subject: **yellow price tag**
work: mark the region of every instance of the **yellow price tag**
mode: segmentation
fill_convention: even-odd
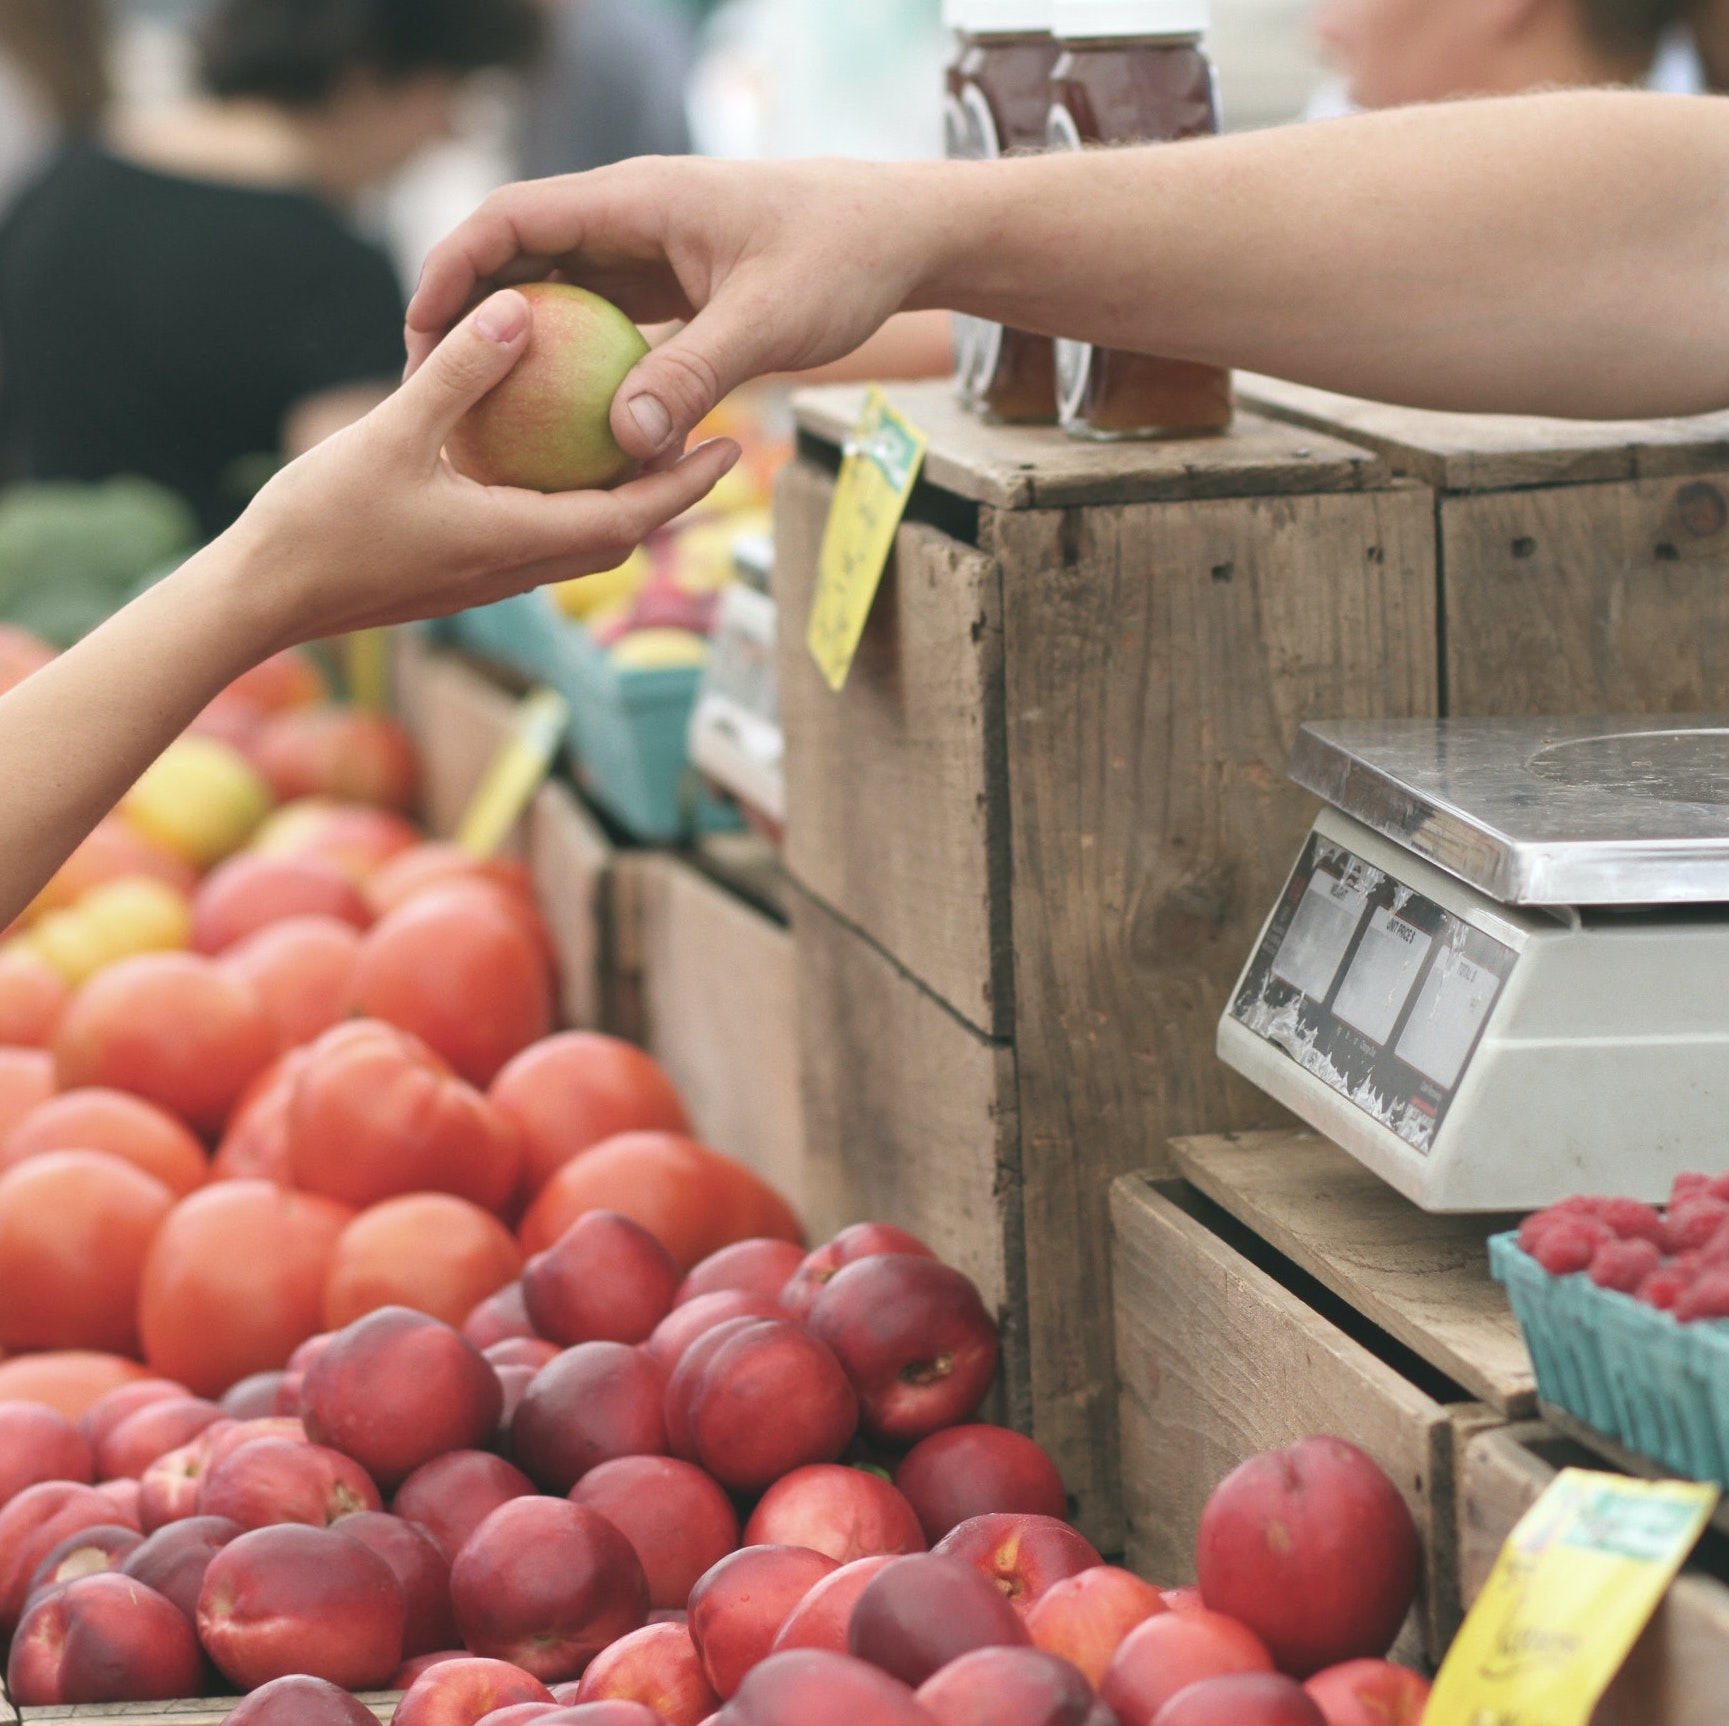
[[[389,710],[391,694],[390,657],[391,634],[387,628],[373,628],[354,632],[343,638],[344,666],[350,699],[357,706],[367,711],[382,712]]]
[[[844,687],[900,524],[921,469],[928,440],[925,434],[890,407],[882,391],[873,387],[862,418],[847,445],[819,556],[818,580],[808,628],[807,645],[831,688],[838,693]]]
[[[1424,1726],[1585,1726],[1713,1514],[1719,1492],[1712,1486],[1670,1481],[1651,1482],[1570,1469],[1563,1472],[1515,1529],[1442,1667],[1424,1717]]]
[[[570,719],[569,706],[563,695],[541,688],[527,695],[520,705],[512,733],[499,750],[475,792],[457,830],[456,843],[473,857],[485,859],[496,854],[547,776]]]

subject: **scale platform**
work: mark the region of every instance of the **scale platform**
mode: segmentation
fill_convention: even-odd
[[[1680,1170],[1729,1171],[1729,717],[1624,719],[1363,721],[1305,725],[1293,756],[1291,777],[1326,800],[1218,1027],[1220,1057],[1425,1208],[1436,1211],[1520,1211],[1586,1191],[1662,1200]]]

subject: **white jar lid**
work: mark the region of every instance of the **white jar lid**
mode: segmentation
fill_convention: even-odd
[[[944,0],[944,21],[950,28],[971,34],[1031,34],[1052,31],[1054,24],[1055,0]]]
[[[1201,36],[1210,28],[1210,0],[1055,0],[1055,32],[1061,39]]]

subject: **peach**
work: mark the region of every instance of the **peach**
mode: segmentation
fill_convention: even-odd
[[[1176,1613],[1183,1613],[1204,1610],[1205,1606],[1198,1588],[1192,1585],[1186,1585],[1161,1591],[1167,1610]]]
[[[1325,1716],[1326,1726],[1421,1726],[1431,1687],[1425,1679],[1409,1669],[1378,1659],[1363,1659],[1331,1667],[1309,1678],[1303,1687]]]
[[[895,1471],[895,1484],[914,1506],[929,1542],[936,1543],[962,1522],[979,1515],[997,1513],[1035,1514],[1061,1519],[1068,1515],[1067,1495],[1055,1464],[1035,1441],[1007,1428],[988,1425],[961,1425],[936,1432],[915,1445]]]
[[[364,1510],[344,1517],[334,1525],[341,1532],[366,1545],[389,1564],[404,1594],[407,1612],[403,1643],[404,1659],[450,1647],[459,1640],[450,1599],[450,1563],[435,1538],[417,1525],[400,1517]]]
[[[711,1685],[722,1699],[732,1698],[749,1670],[766,1657],[783,1623],[811,1588],[838,1568],[831,1558],[807,1549],[775,1545],[744,1548],[719,1561],[695,1584],[689,1599],[689,1631]]]
[[[849,1631],[852,1614],[860,1596],[879,1572],[896,1560],[893,1555],[880,1555],[853,1560],[820,1580],[809,1590],[779,1628],[770,1652],[777,1653],[796,1648],[817,1648],[844,1654],[850,1652]]]
[[[127,1555],[120,1567],[123,1573],[158,1591],[176,1605],[190,1623],[196,1624],[198,1600],[207,1567],[217,1551],[244,1532],[240,1525],[226,1518],[190,1516],[150,1535]]]
[[[860,1595],[849,1625],[849,1652],[915,1687],[951,1661],[978,1648],[1026,1646],[1029,1637],[1020,1617],[995,1584],[960,1559],[922,1554],[896,1560],[870,1581]]]
[[[570,1499],[598,1512],[623,1533],[636,1552],[648,1579],[650,1609],[682,1609],[701,1576],[739,1545],[739,1520],[730,1498],[714,1480],[693,1464],[669,1457],[635,1456],[605,1461],[585,1474],[570,1491]]]
[[[100,1495],[108,1499],[114,1508],[116,1521],[142,1530],[140,1481],[126,1478],[98,1483],[95,1489]]]
[[[405,1660],[389,1682],[387,1689],[393,1692],[406,1692],[422,1673],[433,1666],[451,1661],[470,1658],[466,1650],[458,1648],[437,1651]]]
[[[1122,1726],[1152,1726],[1165,1704],[1187,1687],[1208,1679],[1239,1673],[1272,1673],[1273,1658],[1255,1633],[1232,1618],[1210,1611],[1156,1614],[1129,1634],[1117,1650],[1100,1688],[1101,1699],[1116,1713]]]
[[[566,1346],[595,1341],[644,1343],[671,1309],[679,1283],[678,1269],[664,1246],[646,1228],[614,1212],[597,1209],[577,1218],[551,1248],[530,1259],[521,1276],[526,1310],[537,1332]]]
[[[110,1431],[133,1412],[154,1402],[189,1398],[193,1393],[182,1383],[162,1378],[146,1378],[118,1385],[96,1400],[77,1421],[78,1428],[95,1450]]]
[[[213,1401],[190,1396],[153,1402],[132,1412],[109,1430],[96,1446],[96,1467],[101,1479],[141,1478],[148,1466],[166,1453],[188,1443],[223,1416],[220,1407]]]
[[[277,1413],[278,1394],[288,1375],[283,1371],[265,1371],[249,1375],[238,1381],[223,1394],[219,1404],[224,1415],[235,1420],[267,1418]]]
[[[208,1472],[215,1439],[239,1423],[215,1422],[189,1443],[163,1455],[150,1464],[138,1484],[140,1524],[148,1535],[174,1522],[196,1515],[204,1478]]]
[[[461,1328],[467,1339],[483,1350],[494,1343],[515,1337],[534,1337],[536,1333],[527,1313],[521,1282],[517,1281],[479,1302],[468,1315]]]
[[[668,1726],[698,1726],[720,1706],[720,1699],[709,1682],[687,1627],[676,1624],[651,1624],[625,1636],[598,1655],[582,1677],[575,1697],[578,1704],[612,1700],[636,1702],[652,1710]]]
[[[18,1627],[8,1665],[8,1686],[13,1702],[24,1707],[89,1703],[167,1700],[198,1693],[204,1676],[201,1652],[191,1627],[173,1604],[141,1583],[116,1573],[88,1575],[44,1595],[28,1612]]]
[[[643,1350],[617,1342],[594,1341],[565,1350],[533,1378],[514,1416],[511,1433],[514,1455],[545,1491],[565,1493],[596,1465],[619,1457],[663,1454],[667,1448],[665,1418],[666,1376]]]
[[[576,1677],[606,1645],[645,1623],[649,1586],[630,1542],[597,1512],[566,1500],[536,1497],[511,1500],[488,1516],[457,1555],[451,1569],[451,1597],[463,1641],[477,1654],[510,1660],[546,1683]]]
[[[376,1689],[386,1682],[399,1665],[407,1611],[403,1593],[387,1562],[361,1543],[335,1530],[288,1523],[243,1533],[215,1553],[206,1570],[197,1610],[198,1633],[206,1651],[226,1677],[246,1691],[291,1673],[306,1673],[351,1690]]]
[[[908,1232],[886,1224],[862,1223],[843,1230],[827,1243],[808,1254],[783,1286],[778,1299],[788,1313],[801,1322],[808,1318],[819,1295],[837,1273],[850,1264],[867,1257],[888,1254],[936,1257],[924,1243]]]
[[[838,1270],[818,1297],[807,1320],[812,1332],[832,1348],[859,1396],[862,1426],[871,1436],[895,1444],[913,1444],[943,1427],[967,1420],[982,1402],[996,1373],[998,1332],[975,1287],[964,1274],[927,1256],[879,1253]]]
[[[339,1331],[307,1371],[301,1394],[307,1436],[353,1457],[386,1492],[400,1486],[416,1468],[442,1454],[485,1444],[495,1431],[503,1405],[497,1376],[476,1347],[449,1325],[402,1307],[383,1307]]]
[[[391,1726],[473,1726],[489,1713],[519,1702],[551,1703],[552,1697],[545,1685],[525,1671],[507,1662],[488,1658],[460,1657],[430,1665],[414,1678],[396,1709]]]
[[[94,1475],[93,1446],[72,1422],[57,1411],[43,1404],[23,1401],[0,1402],[0,1507],[27,1487],[47,1481],[63,1481],[89,1485]]]
[[[1092,1687],[1072,1663],[1044,1651],[1019,1647],[990,1647],[970,1652],[935,1672],[917,1691],[917,1699],[942,1726],[994,1726],[1005,1721],[1016,1726],[1087,1726],[1097,1704]]]
[[[531,1726],[531,1723],[549,1719],[555,1720],[569,1712],[555,1703],[528,1702],[514,1704],[491,1712],[484,1716],[478,1726]]]
[[[558,1344],[535,1337],[513,1337],[503,1339],[483,1349],[484,1356],[495,1368],[509,1366],[527,1367],[537,1372],[563,1352]]]
[[[0,1642],[11,1635],[22,1613],[31,1577],[48,1553],[70,1535],[92,1528],[112,1525],[116,1517],[113,1504],[89,1486],[70,1482],[43,1482],[22,1489],[0,1511]]]
[[[416,1470],[398,1489],[392,1505],[393,1513],[423,1527],[439,1543],[448,1558],[454,1559],[474,1531],[492,1512],[513,1499],[535,1494],[535,1484],[520,1470],[501,1457],[479,1450],[456,1450],[433,1459]]]
[[[818,1650],[796,1650],[772,1656],[753,1669],[741,1686],[735,1702],[721,1717],[731,1726],[932,1726],[933,1716],[917,1702],[911,1690],[881,1670],[851,1657]]]
[[[808,1257],[798,1245],[774,1238],[752,1238],[723,1248],[699,1262],[682,1281],[675,1294],[675,1306],[681,1306],[700,1296],[725,1290],[753,1293],[775,1300]]]
[[[1129,1632],[1148,1619],[1167,1610],[1160,1591],[1125,1569],[1102,1565],[1062,1579],[1045,1591],[1026,1617],[1033,1645],[1071,1661],[1095,1687],[1100,1684],[1118,1647]]]
[[[270,1439],[306,1443],[307,1435],[303,1422],[296,1417],[277,1415],[245,1421],[215,1423],[198,1441],[206,1447],[208,1470],[219,1466],[238,1450],[257,1440]]]
[[[531,1383],[538,1373],[538,1368],[522,1365],[493,1365],[501,1388],[502,1396],[501,1418],[495,1441],[500,1451],[509,1454],[512,1450],[510,1435],[516,1415]]]
[[[793,1471],[773,1484],[759,1502],[744,1531],[744,1543],[795,1545],[821,1551],[843,1565],[865,1556],[924,1552],[927,1543],[912,1505],[888,1482],[871,1470],[816,1463]]]
[[[229,1518],[250,1530],[289,1522],[324,1528],[353,1513],[382,1509],[377,1488],[359,1464],[341,1453],[315,1444],[267,1438],[245,1444],[207,1472],[199,1492],[198,1513]]]
[[[224,1718],[223,1726],[376,1726],[376,1717],[355,1696],[323,1679],[297,1673],[270,1681],[247,1696]]]
[[[1163,1706],[1155,1718],[1157,1726],[1328,1726],[1321,1710],[1296,1681],[1276,1673],[1237,1673],[1207,1679],[1186,1687]]]
[[[721,1324],[736,1318],[777,1318],[784,1315],[773,1298],[742,1290],[719,1290],[701,1295],[675,1307],[657,1326],[643,1347],[670,1374],[677,1366],[687,1348],[699,1337]]]
[[[1099,1554],[1074,1528],[1054,1518],[1003,1513],[975,1517],[959,1525],[933,1549],[937,1553],[964,1559],[997,1584],[1017,1611],[1025,1614],[1056,1581],[1102,1564]]]
[[[1379,1657],[1391,1646],[1415,1598],[1420,1562],[1419,1538],[1410,1512],[1394,1484],[1365,1452],[1339,1438],[1317,1437],[1249,1459],[1218,1484],[1203,1511],[1197,1543],[1197,1580],[1207,1607],[1239,1619],[1263,1638],[1280,1670],[1300,1679],[1351,1659]]]
[[[31,1576],[27,1587],[26,1613],[40,1594],[84,1576],[120,1569],[124,1558],[142,1543],[143,1536],[138,1530],[118,1525],[100,1525],[68,1536],[47,1554]]]

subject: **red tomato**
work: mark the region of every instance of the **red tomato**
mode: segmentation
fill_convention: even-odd
[[[57,657],[57,650],[47,642],[19,626],[0,622],[0,693],[10,690],[27,677]]]
[[[518,895],[529,908],[537,903],[532,877],[523,863],[506,859],[477,859],[454,844],[429,841],[400,853],[383,864],[366,884],[366,897],[375,917],[382,917],[426,889],[456,880],[483,880]]]
[[[353,882],[332,864],[315,858],[274,857],[244,852],[220,865],[205,879],[193,899],[193,948],[205,954],[218,954],[260,930],[294,916],[323,916],[339,920],[358,930],[368,927],[372,919],[368,906]]]
[[[213,1162],[213,1177],[218,1180],[265,1179],[287,1187],[294,1184],[288,1144],[288,1114],[296,1078],[307,1061],[308,1049],[296,1048],[286,1052],[253,1082],[236,1106]]]
[[[244,673],[227,686],[224,694],[251,702],[267,714],[315,704],[327,699],[329,692],[327,683],[316,665],[304,651],[291,648],[278,653]]]
[[[319,798],[302,798],[277,810],[256,833],[250,849],[267,855],[317,857],[333,863],[358,883],[363,883],[384,861],[419,842],[420,834],[406,819],[388,811],[359,804],[345,804]]]
[[[96,1085],[126,1090],[162,1105],[204,1134],[217,1134],[248,1084],[277,1054],[275,1028],[251,985],[210,960],[189,954],[159,953],[123,960],[99,973],[83,986],[66,1010],[53,1046],[57,1073],[63,1087]]]
[[[0,1047],[0,1146],[4,1145],[6,1137],[35,1109],[53,1096],[56,1088],[53,1057],[46,1049]],[[0,1150],[0,1169],[9,1161]]]
[[[47,1049],[51,1042],[71,993],[61,976],[44,962],[22,951],[0,955],[0,1045]]]
[[[0,1401],[18,1400],[40,1402],[76,1421],[101,1398],[122,1385],[143,1380],[152,1375],[142,1364],[116,1355],[86,1351],[51,1351],[23,1355],[0,1361]]]
[[[280,1048],[288,1049],[308,1043],[351,1014],[355,973],[363,937],[352,925],[326,916],[293,917],[260,930],[223,954],[221,963],[253,985],[276,1029]]]
[[[569,1032],[538,1041],[513,1058],[488,1088],[491,1101],[516,1125],[524,1145],[524,1195],[531,1200],[562,1165],[605,1139],[630,1131],[650,1129],[688,1135],[691,1126],[675,1085],[655,1060],[634,1045],[599,1033]]]
[[[44,1152],[69,1149],[99,1150],[122,1159],[164,1183],[178,1199],[205,1183],[210,1176],[209,1161],[201,1143],[182,1122],[157,1106],[120,1091],[98,1088],[70,1090],[36,1105],[0,1144],[0,1170]]]
[[[383,715],[350,708],[320,706],[281,713],[271,719],[259,736],[251,754],[280,800],[324,796],[406,812],[413,806],[418,767],[412,742],[397,723]]]
[[[177,1380],[198,1395],[215,1397],[252,1373],[283,1369],[295,1348],[322,1328],[322,1291],[339,1237],[354,1213],[346,1207],[314,1194],[292,1192],[266,1181],[239,1180],[214,1183],[178,1204],[160,1227],[145,1263],[138,1309],[145,1358],[158,1374]]]
[[[354,980],[357,1011],[412,1031],[473,1084],[486,1086],[511,1057],[551,1031],[553,1010],[552,979],[544,954],[494,888],[460,881],[417,895],[379,922],[365,939]]]

